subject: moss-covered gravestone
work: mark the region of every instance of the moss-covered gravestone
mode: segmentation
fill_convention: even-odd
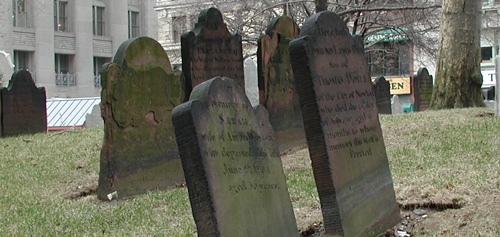
[[[148,190],[167,188],[183,182],[183,174],[171,121],[171,112],[174,107],[182,102],[184,95],[182,88],[180,72],[172,72],[168,57],[160,44],[151,38],[141,37],[126,41],[120,46],[112,62],[104,65],[101,71],[102,84],[101,99],[101,109],[105,131],[101,157],[98,190],[98,198],[106,200],[116,196],[121,197],[142,193]]]
[[[414,77],[412,81],[412,95],[415,106],[415,111],[423,111],[428,109],[432,97],[433,89],[433,77],[431,76],[426,68],[421,68],[418,72]]]
[[[260,105],[253,108],[241,87],[234,80],[218,77],[201,84],[194,88],[189,101],[175,108],[173,114],[173,121],[189,194],[191,205],[199,236],[297,236],[298,232],[277,146],[272,128],[268,120],[267,111]]]
[[[229,77],[235,80],[240,86],[244,88],[244,76],[241,35],[237,34],[230,34],[223,20],[222,14],[217,8],[210,8],[201,12],[193,30],[181,36],[181,44],[182,68],[186,81],[186,101],[193,87],[203,82],[217,76],[222,76]]]
[[[46,96],[45,87],[37,88],[30,73],[25,70],[20,70],[13,74],[7,88],[1,88],[1,108],[0,115],[1,121],[0,126],[0,130],[2,137],[15,136],[23,134],[31,134],[47,132]]]
[[[306,146],[306,142],[301,111],[298,100],[298,96],[294,84],[294,78],[290,58],[288,45],[291,40],[297,38],[299,34],[299,29],[292,19],[286,16],[282,16],[274,19],[267,28],[266,34],[259,39],[257,56],[259,69],[259,97],[260,103],[266,107],[269,112],[269,119],[274,130],[281,153],[293,148]]]
[[[390,83],[391,82],[387,81],[384,77],[378,77],[373,84],[376,101],[376,104],[378,109],[378,113],[383,114],[392,114],[391,104]]]
[[[400,218],[384,143],[377,112],[374,93],[367,63],[361,39],[350,35],[344,22],[335,13],[324,11],[308,18],[301,29],[300,37],[290,43],[290,52],[295,79],[303,114],[304,123],[315,180],[321,204],[326,232],[330,235],[359,236],[375,236],[398,223]]]

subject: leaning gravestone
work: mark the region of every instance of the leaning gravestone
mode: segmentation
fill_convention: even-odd
[[[42,133],[47,131],[46,97],[45,87],[37,88],[30,73],[25,70],[20,70],[13,74],[7,88],[1,88],[1,113],[0,111],[1,122],[0,129],[2,137],[15,136],[23,134],[27,134]]]
[[[257,82],[257,66],[255,62],[251,58],[247,58],[244,62],[245,87],[245,91],[253,107],[254,106],[258,104],[259,104],[259,94]]]
[[[274,19],[267,28],[266,34],[259,39],[257,55],[259,70],[259,93],[260,103],[265,106],[269,113],[269,120],[274,129],[280,152],[284,152],[290,149],[305,146],[306,142],[301,111],[296,90],[294,84],[294,77],[292,67],[290,61],[290,55],[288,46],[290,41],[298,37],[299,33],[299,29],[292,19],[286,16],[282,16]]]
[[[108,200],[112,197],[122,197],[142,193],[148,190],[168,188],[183,182],[182,166],[179,157],[171,119],[171,112],[174,106],[182,103],[184,96],[181,83],[181,72],[172,72],[168,57],[160,44],[151,38],[141,37],[126,41],[121,44],[112,62],[104,65],[101,71],[102,83],[101,100],[102,116],[104,120],[104,138],[101,156],[98,190],[98,195],[100,199]]]
[[[175,108],[173,114],[173,121],[187,184],[191,205],[199,236],[297,236],[298,232],[277,146],[266,110],[260,105],[252,108],[242,88],[232,79],[217,77],[195,87],[189,101]]]
[[[426,68],[421,68],[413,79],[412,84],[412,93],[415,107],[415,111],[423,111],[428,109],[432,97],[433,89],[433,77],[431,76]]]
[[[390,83],[391,82],[387,81],[384,77],[378,77],[375,81],[373,85],[374,87],[374,91],[376,100],[376,104],[378,109],[379,114],[392,114],[391,105]]]
[[[201,12],[195,25],[195,29],[181,36],[181,42],[182,70],[186,80],[185,86],[186,90],[186,101],[195,86],[205,81],[217,76],[225,76],[234,79],[240,86],[244,88],[244,76],[241,35],[237,34],[231,35],[223,21],[222,13],[217,8],[210,8]]]
[[[300,37],[290,43],[290,51],[295,79],[301,105],[314,175],[322,208],[326,233],[330,235],[358,236],[362,235],[375,236],[398,223],[400,219],[384,144],[376,107],[373,89],[361,39],[352,37],[343,21],[335,13],[323,11],[308,18],[301,29]]]

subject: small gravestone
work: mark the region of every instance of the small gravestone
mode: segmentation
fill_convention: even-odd
[[[390,83],[391,82],[387,81],[384,77],[379,77],[375,80],[374,85],[374,90],[378,112],[381,114],[392,114],[391,105]]]
[[[245,85],[245,91],[253,107],[254,106],[258,104],[259,104],[259,92],[257,82],[257,66],[255,62],[251,58],[247,58],[244,62]]]
[[[295,79],[301,105],[312,165],[324,219],[326,234],[331,235],[356,236],[375,236],[398,223],[400,218],[381,129],[378,117],[374,93],[362,41],[359,37],[354,38],[349,33],[344,21],[334,13],[325,11],[309,17],[301,29],[300,37],[290,43],[290,51]]]
[[[93,106],[91,113],[87,114],[86,117],[85,124],[85,128],[99,127],[103,127],[104,125],[104,123],[101,115],[100,106],[97,104]]]
[[[182,103],[184,96],[181,83],[181,72],[172,72],[168,57],[160,44],[151,38],[141,37],[125,41],[119,48],[112,63],[105,64],[101,70],[102,83],[101,98],[101,110],[104,121],[104,138],[101,156],[98,190],[98,198],[105,200],[137,194],[150,190],[167,188],[184,182],[182,168],[178,152],[171,117],[171,112],[174,106]]]
[[[392,110],[392,114],[400,114],[404,113],[403,105],[400,101],[398,95],[394,95],[392,99],[391,110]]]
[[[415,111],[423,111],[428,109],[432,97],[433,87],[433,77],[431,76],[426,68],[421,68],[413,79],[412,84],[412,91],[415,108]]]
[[[236,82],[228,78],[217,77],[194,88],[189,101],[175,108],[173,114],[173,121],[187,184],[191,205],[199,236],[297,236],[298,232],[277,146],[266,110],[260,105],[252,107],[243,90]]]
[[[306,146],[306,142],[301,110],[299,104],[297,92],[295,88],[293,71],[290,61],[290,55],[288,46],[290,41],[298,37],[299,33],[299,29],[292,19],[286,16],[282,16],[274,19],[267,28],[266,34],[259,39],[257,53],[259,69],[259,93],[260,103],[265,106],[269,113],[269,120],[274,129],[280,152],[284,152],[290,149]]]
[[[29,134],[42,133],[47,131],[46,94],[44,87],[37,88],[30,73],[26,70],[20,70],[13,74],[7,88],[1,88],[1,122],[0,129],[2,137],[15,136],[23,134]]]
[[[186,87],[186,101],[195,86],[207,80],[217,76],[225,76],[234,79],[240,86],[245,88],[242,49],[242,39],[240,34],[230,34],[223,20],[222,14],[217,8],[210,8],[201,12],[193,30],[181,36],[182,70],[186,80],[185,89]]]

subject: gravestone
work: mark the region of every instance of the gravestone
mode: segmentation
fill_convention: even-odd
[[[212,7],[201,12],[193,30],[181,36],[181,45],[182,69],[185,78],[186,100],[195,86],[207,80],[217,76],[225,76],[234,79],[240,86],[244,88],[244,76],[241,35],[237,34],[230,34],[223,20],[222,13],[217,9]]]
[[[391,110],[392,110],[392,114],[400,114],[404,113],[403,105],[400,101],[398,95],[394,95],[392,99]]]
[[[255,62],[251,58],[247,58],[244,62],[245,87],[245,91],[248,98],[253,106],[259,104],[259,92],[257,82],[257,66]]]
[[[121,44],[111,64],[105,64],[101,70],[101,110],[104,121],[104,138],[101,155],[98,191],[98,198],[108,201],[112,197],[123,197],[141,193],[150,190],[167,188],[184,182],[181,162],[178,153],[171,117],[171,112],[174,106],[182,103],[184,96],[181,81],[181,72],[172,72],[168,57],[160,44],[146,36],[128,40]]]
[[[379,114],[392,114],[391,105],[390,83],[391,82],[387,81],[384,77],[378,77],[373,84],[374,84],[374,90],[376,101],[377,106]]]
[[[101,115],[100,106],[97,104],[93,106],[91,113],[87,114],[86,117],[85,124],[85,128],[99,127],[103,127],[104,125],[104,123]]]
[[[47,131],[46,95],[46,92],[44,87],[37,88],[30,73],[26,70],[20,70],[13,74],[7,88],[1,88],[1,113],[0,111],[1,122],[0,129],[2,137],[15,136],[23,134],[29,134],[42,133]]]
[[[315,181],[321,203],[325,229],[328,235],[361,236],[375,236],[398,223],[400,219],[384,144],[376,107],[374,93],[362,41],[359,37],[352,37],[342,19],[332,12],[323,11],[308,18],[301,29],[300,37],[290,43],[290,51],[295,79],[301,105]]]
[[[294,84],[294,79],[292,67],[290,61],[290,55],[288,46],[290,41],[298,37],[299,33],[299,29],[292,19],[286,16],[282,16],[274,19],[269,25],[265,34],[258,40],[258,49],[257,53],[259,72],[259,99],[261,104],[264,105],[269,112],[269,120],[274,129],[279,148],[282,153],[292,148],[304,147],[306,143],[301,111],[296,90]]]
[[[428,109],[432,97],[433,87],[433,77],[431,76],[426,68],[421,68],[418,72],[414,77],[412,83],[412,91],[413,99],[415,107],[415,111],[423,111]]]
[[[233,79],[217,77],[201,84],[194,88],[189,101],[175,108],[173,114],[173,122],[187,184],[191,205],[199,236],[297,236],[298,232],[277,146],[272,128],[268,120],[267,111],[260,104],[253,109],[242,88]]]

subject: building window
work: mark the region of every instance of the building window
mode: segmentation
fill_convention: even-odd
[[[481,50],[481,57],[482,61],[491,61],[493,57],[493,52],[492,47],[482,47]]]
[[[70,55],[59,54],[55,54],[55,71],[56,75],[55,82],[56,85],[69,86],[76,86],[76,76],[77,75],[70,73]]]
[[[103,65],[111,61],[111,58],[99,57],[94,57],[94,87],[100,87],[101,83],[101,80],[100,71]]]
[[[33,14],[29,14],[29,11],[30,5],[28,0],[12,0],[12,10],[13,26],[16,27],[30,28],[32,26],[30,16]]]
[[[63,0],[54,0],[54,30],[57,32],[68,32],[69,30],[68,25],[68,21],[67,10],[68,2]]]
[[[139,12],[129,11],[128,12],[128,37],[130,38],[134,38],[139,36],[140,35],[139,20]]]
[[[94,6],[93,7],[93,33],[94,35],[103,36],[105,35],[105,31],[104,12],[104,7]]]
[[[185,16],[179,16],[177,17],[172,17],[172,35],[173,39],[172,39],[174,43],[180,43],[180,39],[182,34],[185,33],[186,29],[187,17]]]
[[[30,53],[26,51],[22,51],[14,50],[14,59],[15,71],[22,70],[24,69],[29,71]]]
[[[370,74],[372,77],[385,76],[406,76],[410,74],[410,54],[409,47],[407,42],[382,42],[384,43],[379,43],[373,46],[368,51],[368,55],[370,70]]]

